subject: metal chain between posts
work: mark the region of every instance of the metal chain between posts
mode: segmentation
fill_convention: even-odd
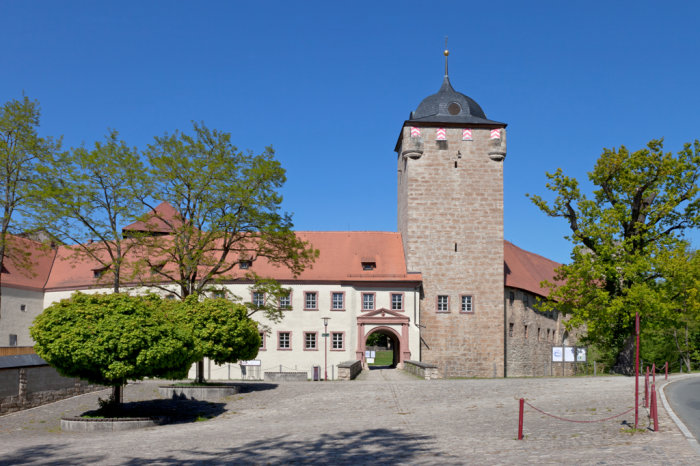
[[[631,412],[635,409],[634,407],[624,412],[606,418],[595,420],[578,420],[568,419],[551,414],[544,411],[536,407],[529,403],[528,401],[523,402],[540,413],[553,418],[563,421],[577,423],[589,423],[602,422],[616,418]]]

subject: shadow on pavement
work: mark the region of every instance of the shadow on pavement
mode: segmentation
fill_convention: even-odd
[[[225,412],[226,403],[183,399],[154,399],[152,400],[124,402],[118,414],[118,417],[132,417],[136,418],[147,417],[158,417],[165,416],[171,419],[167,424],[193,422],[199,420],[213,418]],[[85,416],[98,416],[102,413],[98,410],[90,410],[81,414]]]
[[[396,366],[392,365],[370,365],[368,366],[370,371],[377,370],[387,370],[396,369]]]
[[[315,440],[294,440],[283,437],[278,437],[252,442],[236,447],[206,451],[184,451],[182,457],[178,457],[177,453],[168,456],[144,459],[136,458],[126,459],[124,464],[134,465],[159,464],[274,464],[282,463],[361,464],[390,464],[414,462],[420,459],[435,463],[445,462],[457,459],[435,451],[432,445],[433,437],[424,435],[416,435],[385,429],[368,429],[363,431],[340,432],[336,434],[324,434]],[[240,432],[231,432],[232,436],[245,435],[245,429],[243,425]],[[188,459],[192,454],[198,457]]]
[[[3,455],[0,459],[0,465],[36,464],[47,465],[86,464],[91,464],[100,462],[105,460],[104,455],[95,454],[71,455],[68,461],[65,455],[60,453],[65,447],[60,445],[52,444],[44,444],[18,450],[12,453]],[[54,460],[53,456],[57,456]]]

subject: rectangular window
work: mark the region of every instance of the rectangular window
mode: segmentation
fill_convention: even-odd
[[[305,292],[305,310],[318,310],[317,292]]]
[[[514,304],[513,303],[515,299],[515,293],[512,291],[510,291],[509,294],[509,298],[510,304]]]
[[[281,350],[287,350],[291,349],[291,332],[279,332],[278,335],[278,349]]]
[[[449,296],[445,295],[438,295],[437,298],[437,312],[449,312]]]
[[[332,340],[332,345],[331,349],[334,350],[343,350],[344,348],[344,333],[340,332],[334,332],[331,334]]]
[[[374,310],[375,306],[375,294],[373,293],[363,293],[362,296],[362,309],[363,311],[367,311]]]
[[[313,332],[305,332],[305,337],[304,338],[305,342],[305,346],[304,349],[307,350],[317,350],[317,333]]]
[[[288,294],[280,296],[279,299],[279,308],[282,309],[291,309],[291,295],[289,292]]]
[[[461,312],[464,313],[472,313],[474,312],[473,305],[473,299],[472,295],[462,295],[461,298]]]
[[[332,292],[332,302],[331,309],[334,310],[343,310],[345,309],[344,300],[344,293],[342,292]]]
[[[259,332],[260,337],[261,341],[260,343],[259,350],[265,350],[266,348],[266,336],[265,332]]]
[[[525,294],[523,296],[523,300],[524,306],[525,308],[529,307],[529,296]]]
[[[547,341],[550,341],[550,329],[547,329],[547,337],[546,335]]]
[[[26,312],[26,306],[25,304],[21,304],[20,306],[20,310],[23,312]]]
[[[212,291],[212,297],[216,299],[224,299],[226,296],[226,291],[224,290],[216,290]]]
[[[244,270],[249,269],[252,264],[252,262],[248,260],[244,260],[239,262],[239,268]]]
[[[511,337],[513,337],[513,331],[514,325],[513,323],[509,323],[509,332],[508,336]]]
[[[9,346],[17,346],[17,335],[15,334],[9,334]]]
[[[524,338],[527,339],[528,337],[528,327],[526,324],[524,327]]]
[[[253,292],[252,295],[252,302],[256,307],[260,307],[264,306],[264,293],[260,292]]]
[[[542,328],[538,327],[537,332],[537,341],[540,341],[541,329]]]
[[[397,311],[403,311],[404,307],[403,306],[403,294],[393,293],[391,295],[391,309]]]

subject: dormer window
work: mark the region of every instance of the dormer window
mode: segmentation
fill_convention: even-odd
[[[248,260],[241,260],[239,263],[239,268],[245,270],[249,269],[252,264],[252,261]]]
[[[362,270],[365,271],[371,271],[376,269],[376,262],[364,262],[364,260],[361,264],[362,266]]]

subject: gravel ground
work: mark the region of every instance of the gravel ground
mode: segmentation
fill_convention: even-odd
[[[578,423],[557,420],[526,407],[524,425],[525,440],[516,441],[519,397],[546,412],[579,421],[599,420],[633,408],[634,379],[623,377],[593,377],[506,379],[421,380],[404,373],[385,369],[363,373],[359,380],[348,382],[303,382],[279,384],[244,383],[246,391],[217,403],[160,401],[155,381],[130,384],[125,391],[125,402],[163,408],[180,415],[179,423],[139,430],[108,433],[73,433],[60,431],[60,416],[73,416],[97,407],[97,398],[108,396],[108,391],[92,393],[37,408],[0,417],[0,464],[276,464],[280,463],[357,464],[526,464],[700,464],[699,458],[660,404],[659,408],[660,432],[650,432],[647,411],[640,408],[640,432],[633,432],[634,412],[604,422]]]

